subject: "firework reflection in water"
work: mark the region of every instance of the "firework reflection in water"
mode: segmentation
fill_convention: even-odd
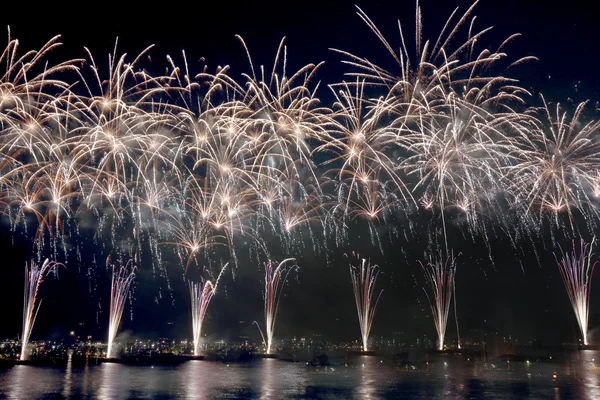
[[[131,286],[135,277],[135,266],[131,266],[132,262],[130,259],[126,265],[119,268],[116,273],[114,264],[113,267],[110,306],[109,330],[107,351],[106,358],[112,358],[113,354],[112,355],[113,346],[120,323],[126,300]]]
[[[32,261],[30,268],[25,267],[24,307],[23,312],[23,325],[22,342],[20,358],[21,361],[25,360],[27,355],[27,345],[37,314],[41,305],[41,301],[36,304],[37,293],[40,285],[43,281],[43,276],[61,264],[54,262],[50,262],[47,258],[40,267],[40,266]]]
[[[589,305],[591,289],[591,281],[594,269],[597,263],[591,263],[591,259],[593,255],[592,248],[595,237],[590,244],[586,244],[582,238],[578,255],[577,251],[573,240],[573,251],[570,253],[566,253],[559,247],[563,258],[559,261],[554,253],[559,268],[582,335],[584,345],[588,345],[587,335],[588,325]]]
[[[266,347],[266,354],[271,354],[274,330],[279,301],[283,290],[283,285],[287,279],[291,271],[298,267],[296,264],[290,266],[285,264],[289,262],[295,262],[295,258],[288,258],[279,263],[272,261],[265,263],[265,307],[264,311],[265,315],[267,336],[265,337],[258,323],[254,321],[260,332],[264,343]]]
[[[358,315],[362,338],[362,348],[364,352],[368,351],[367,347],[369,335],[378,302],[383,290],[380,291],[374,303],[372,302],[376,281],[379,274],[379,269],[378,265],[372,265],[365,259],[360,259],[359,254],[351,253],[358,260],[358,265],[349,264],[350,274],[353,286]]]
[[[203,321],[210,301],[216,292],[219,281],[228,264],[227,262],[222,268],[214,284],[209,280],[203,280],[200,282],[189,282],[191,299],[194,348],[193,353],[194,357],[199,355],[199,348]]]

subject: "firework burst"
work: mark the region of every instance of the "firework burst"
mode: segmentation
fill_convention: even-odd
[[[519,199],[523,199],[529,212],[549,213],[557,223],[559,213],[566,213],[572,230],[576,231],[574,224],[574,211],[578,210],[586,219],[589,224],[597,215],[597,176],[600,163],[600,142],[596,139],[600,128],[600,121],[585,121],[582,114],[587,102],[578,104],[571,119],[567,113],[558,103],[553,111],[542,95],[543,107],[538,110],[542,118],[531,118],[521,131],[520,135],[515,139],[515,156],[518,161],[508,169],[507,175],[512,184],[510,191]]]

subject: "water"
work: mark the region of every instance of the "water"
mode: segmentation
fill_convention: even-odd
[[[177,366],[134,366],[109,363],[87,366],[45,367],[20,365],[0,370],[0,399],[52,399],[56,398],[89,399],[236,399],[241,398],[258,399],[432,399],[441,398],[464,399],[545,399],[600,399],[600,368],[591,361],[600,354],[582,355],[580,360],[564,364],[542,363],[516,363],[500,365],[475,365],[464,360],[448,359],[447,365],[439,361],[421,370],[396,366],[391,360],[374,357],[362,357],[336,367],[314,367],[272,359],[263,359],[248,363],[227,364],[205,361],[190,361]],[[556,371],[557,377],[554,382],[553,375]]]

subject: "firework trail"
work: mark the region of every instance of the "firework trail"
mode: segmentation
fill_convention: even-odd
[[[362,348],[364,352],[368,351],[367,345],[370,331],[378,302],[383,290],[380,291],[373,303],[373,297],[376,281],[379,274],[379,267],[376,265],[372,265],[365,259],[360,259],[359,255],[352,253],[357,259],[358,265],[349,264],[350,273],[357,309],[362,340]]]
[[[589,306],[591,290],[591,285],[592,277],[597,261],[592,264],[592,248],[595,238],[587,245],[582,238],[578,255],[577,251],[573,240],[573,253],[565,253],[559,245],[562,256],[560,262],[554,253],[554,255],[559,268],[580,329],[584,345],[589,345],[587,336],[588,326]]]
[[[192,313],[194,348],[193,356],[198,356],[203,321],[210,301],[216,292],[219,281],[228,264],[225,264],[221,270],[214,284],[209,280],[199,283],[190,281],[189,283],[191,299]]]
[[[129,268],[132,261],[130,260],[126,265],[121,267],[115,272],[115,267],[113,264],[110,304],[109,330],[108,335],[107,358],[112,358],[113,354],[113,346],[121,320],[122,315],[129,291],[135,277],[135,265]]]
[[[295,262],[295,258],[288,258],[278,264],[272,261],[264,263],[265,269],[265,292],[264,297],[265,305],[264,309],[266,326],[266,339],[258,323],[254,321],[260,332],[266,347],[266,354],[271,354],[273,339],[276,317],[281,295],[283,291],[283,287],[291,271],[298,267],[296,264],[290,265],[285,264],[289,262]]]
[[[54,262],[50,262],[47,258],[40,266],[32,261],[29,269],[26,264],[25,271],[24,304],[23,313],[23,322],[22,339],[20,361],[26,360],[27,354],[27,345],[37,314],[41,305],[41,300],[36,304],[37,293],[40,285],[43,281],[43,276],[61,264]]]
[[[452,296],[453,286],[456,269],[456,259],[453,255],[449,256],[444,260],[441,251],[437,257],[429,256],[429,260],[426,266],[419,262],[431,286],[432,292],[431,297],[425,288],[424,289],[430,304],[435,326],[438,336],[438,350],[444,350],[444,339]]]
[[[456,304],[457,300],[455,281],[455,279],[453,279],[453,290],[452,288],[454,295],[454,313],[456,325],[457,335],[457,347],[460,351],[461,347],[461,344],[459,326],[457,312],[457,308]]]

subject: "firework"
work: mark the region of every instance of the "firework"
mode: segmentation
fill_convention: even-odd
[[[55,269],[60,264],[55,262],[50,262],[47,258],[40,266],[32,261],[29,269],[26,264],[25,271],[24,304],[23,313],[23,322],[22,339],[20,361],[26,360],[27,354],[27,345],[37,314],[41,305],[41,300],[36,304],[37,295],[39,287],[43,281],[44,275]]]
[[[221,270],[214,284],[209,280],[203,281],[200,283],[189,281],[191,299],[194,347],[194,356],[198,356],[203,321],[210,301],[216,292],[219,281],[228,264],[225,264]]]
[[[583,112],[587,102],[578,104],[572,117],[558,104],[553,111],[542,97],[543,107],[538,110],[543,118],[528,120],[528,124],[524,126],[516,140],[515,156],[518,160],[507,170],[507,175],[512,184],[510,189],[518,199],[522,199],[527,206],[527,211],[543,213],[548,212],[557,219],[559,213],[566,213],[573,231],[573,211],[578,209],[588,221],[598,215],[596,210],[598,165],[600,165],[600,143],[596,138],[600,129],[600,121],[584,121]]]
[[[364,11],[358,8],[358,15],[375,35],[396,65],[396,72],[375,64],[368,59],[337,49],[346,58],[343,62],[352,68],[346,75],[356,78],[356,87],[367,85],[378,87],[382,97],[368,102],[369,112],[365,121],[376,120],[374,135],[364,130],[351,130],[342,136],[350,148],[352,157],[374,150],[376,155],[368,169],[392,171],[382,183],[400,200],[395,205],[402,209],[415,204],[414,197],[427,209],[436,213],[439,208],[446,250],[448,252],[445,210],[451,208],[462,214],[470,229],[480,228],[480,211],[497,208],[496,195],[504,189],[497,183],[502,181],[504,168],[508,163],[514,144],[510,136],[528,117],[519,111],[525,103],[522,97],[530,95],[515,80],[505,77],[500,72],[504,68],[510,68],[536,57],[526,57],[515,61],[506,67],[501,61],[508,59],[504,49],[518,34],[510,36],[496,50],[478,49],[483,37],[491,28],[475,31],[473,11],[476,2],[461,16],[456,9],[450,16],[437,37],[430,41],[423,38],[422,11],[417,1],[414,46],[408,46],[402,22],[398,21],[400,41],[397,45],[391,44]],[[364,145],[356,146],[356,138],[371,145],[365,150]],[[354,112],[354,124],[359,120]],[[370,144],[379,142],[377,148]],[[343,125],[350,127],[352,122]]]
[[[116,337],[124,308],[129,292],[131,286],[135,277],[135,265],[130,268],[131,260],[126,265],[121,267],[116,272],[114,264],[112,270],[112,280],[110,304],[109,330],[108,335],[107,358],[112,358],[114,341]]]
[[[563,258],[559,261],[555,253],[555,258],[558,265],[581,332],[584,345],[588,345],[588,335],[587,337],[588,325],[589,305],[590,299],[592,275],[597,262],[592,263],[591,259],[593,258],[592,248],[595,238],[587,245],[582,238],[580,245],[579,255],[573,240],[573,251],[570,253],[565,253],[559,245],[562,257]]]
[[[453,295],[454,301],[454,313],[456,326],[457,336],[457,347],[460,351],[461,347],[461,344],[459,327],[457,311],[457,306],[456,304],[457,300],[455,280],[453,279],[453,291],[454,297]]]
[[[429,256],[429,260],[426,266],[419,262],[431,286],[431,295],[424,289],[430,304],[435,327],[438,335],[438,350],[444,350],[444,339],[452,296],[453,286],[456,269],[456,259],[453,255],[449,256],[444,260],[440,251],[438,257]]]
[[[379,274],[379,267],[376,265],[372,265],[366,259],[362,259],[356,254],[358,265],[351,264],[349,266],[358,315],[361,332],[363,351],[368,351],[367,347],[369,335],[378,302],[383,290],[381,290],[373,303],[373,295],[375,291],[375,286],[377,278]]]
[[[286,263],[295,262],[295,258],[288,258],[279,263],[272,261],[264,263],[265,271],[265,289],[264,298],[265,304],[264,309],[266,328],[266,339],[258,323],[254,322],[257,326],[260,332],[266,347],[266,354],[271,354],[273,339],[276,318],[280,299],[284,285],[291,271],[298,267],[296,264],[290,265]]]
[[[17,57],[17,41],[11,39],[0,60],[8,72],[0,77],[0,148],[1,204],[14,225],[21,224],[26,231],[35,219],[36,244],[40,249],[49,242],[56,253],[79,228],[80,222],[91,215],[97,219],[95,241],[103,241],[109,229],[113,246],[117,231],[134,232],[134,246],[141,253],[146,237],[157,266],[163,269],[161,244],[174,244],[186,268],[210,247],[222,244],[233,250],[239,238],[255,240],[262,248],[267,234],[279,237],[286,252],[304,249],[309,240],[316,252],[325,245],[314,237],[334,232],[339,240],[347,238],[348,221],[360,216],[368,221],[373,243],[381,244],[374,223],[386,225],[397,210],[408,215],[420,196],[422,204],[439,205],[446,237],[444,209],[453,206],[465,212],[471,225],[476,224],[485,193],[496,193],[512,149],[507,131],[525,117],[509,106],[509,102],[519,103],[524,92],[511,80],[494,73],[512,36],[495,51],[475,51],[487,29],[476,32],[470,26],[465,43],[458,41],[459,29],[469,23],[473,6],[456,22],[453,14],[433,46],[421,38],[421,10],[417,9],[416,54],[410,56],[401,30],[401,47],[391,46],[362,10],[359,14],[401,67],[397,75],[362,58],[345,53],[355,83],[332,83],[336,101],[331,109],[320,105],[317,76],[321,64],[308,64],[296,71],[289,71],[288,51],[283,40],[279,45],[272,67],[256,66],[245,43],[240,39],[248,56],[249,71],[238,79],[230,75],[229,66],[193,75],[184,51],[182,67],[169,55],[165,74],[150,75],[147,71],[163,69],[154,65],[146,69],[152,45],[131,60],[117,52],[116,43],[103,72],[88,49],[85,63],[75,60],[48,67],[36,75],[43,58],[58,45],[56,37],[40,50]],[[55,79],[70,70],[80,78],[73,84]],[[373,98],[367,88],[371,85],[382,92]],[[318,167],[331,165],[334,175]]]
[[[227,66],[194,74],[183,51],[181,66],[174,57],[166,56],[166,69],[150,59],[151,46],[131,60],[114,49],[106,63],[97,63],[88,49],[85,63],[75,59],[56,64],[48,54],[59,45],[57,36],[39,49],[19,55],[18,42],[10,37],[0,59],[0,212],[10,221],[11,229],[31,235],[35,252],[52,251],[54,260],[74,248],[80,262],[88,244],[139,260],[145,251],[165,278],[165,252],[173,250],[186,270],[201,257],[211,257],[221,245],[236,263],[235,248],[242,242],[265,251],[266,238],[277,238],[286,255],[312,247],[315,253],[327,248],[329,235],[335,235],[336,245],[343,245],[356,218],[367,220],[372,244],[382,248],[380,232],[399,235],[399,225],[406,226],[405,237],[416,230],[414,217],[420,204],[432,218],[430,239],[440,234],[435,224],[440,223],[447,255],[449,251],[447,226],[451,220],[465,222],[473,239],[479,233],[489,246],[488,234],[497,228],[483,225],[484,217],[505,231],[516,249],[516,239],[538,231],[545,213],[566,215],[573,233],[579,230],[575,216],[581,214],[590,231],[597,227],[600,190],[600,122],[587,120],[582,102],[571,117],[559,107],[553,112],[542,97],[538,110],[529,93],[504,72],[534,57],[511,60],[505,50],[518,35],[512,35],[494,48],[481,47],[490,28],[476,29],[473,4],[462,15],[454,11],[436,38],[423,39],[422,11],[417,2],[414,46],[399,22],[399,43],[390,43],[364,11],[357,13],[391,56],[392,70],[373,63],[366,58],[341,51],[350,81],[329,83],[335,102],[330,106],[320,104],[318,75],[321,63],[309,64],[290,72],[287,46],[281,40],[272,66],[256,65],[244,41],[250,70],[235,78]],[[278,296],[274,289],[265,290],[266,346],[270,350]],[[197,288],[201,316],[215,288],[205,285]],[[119,327],[113,320],[112,304],[126,301],[117,293],[111,300],[111,330]],[[130,284],[125,271],[121,281],[113,276],[126,292]],[[444,331],[446,318],[438,317],[435,326]],[[451,297],[451,288],[434,299]],[[90,226],[96,230],[90,234],[79,234]],[[397,224],[400,215],[409,223]],[[60,80],[73,75],[73,82]]]

